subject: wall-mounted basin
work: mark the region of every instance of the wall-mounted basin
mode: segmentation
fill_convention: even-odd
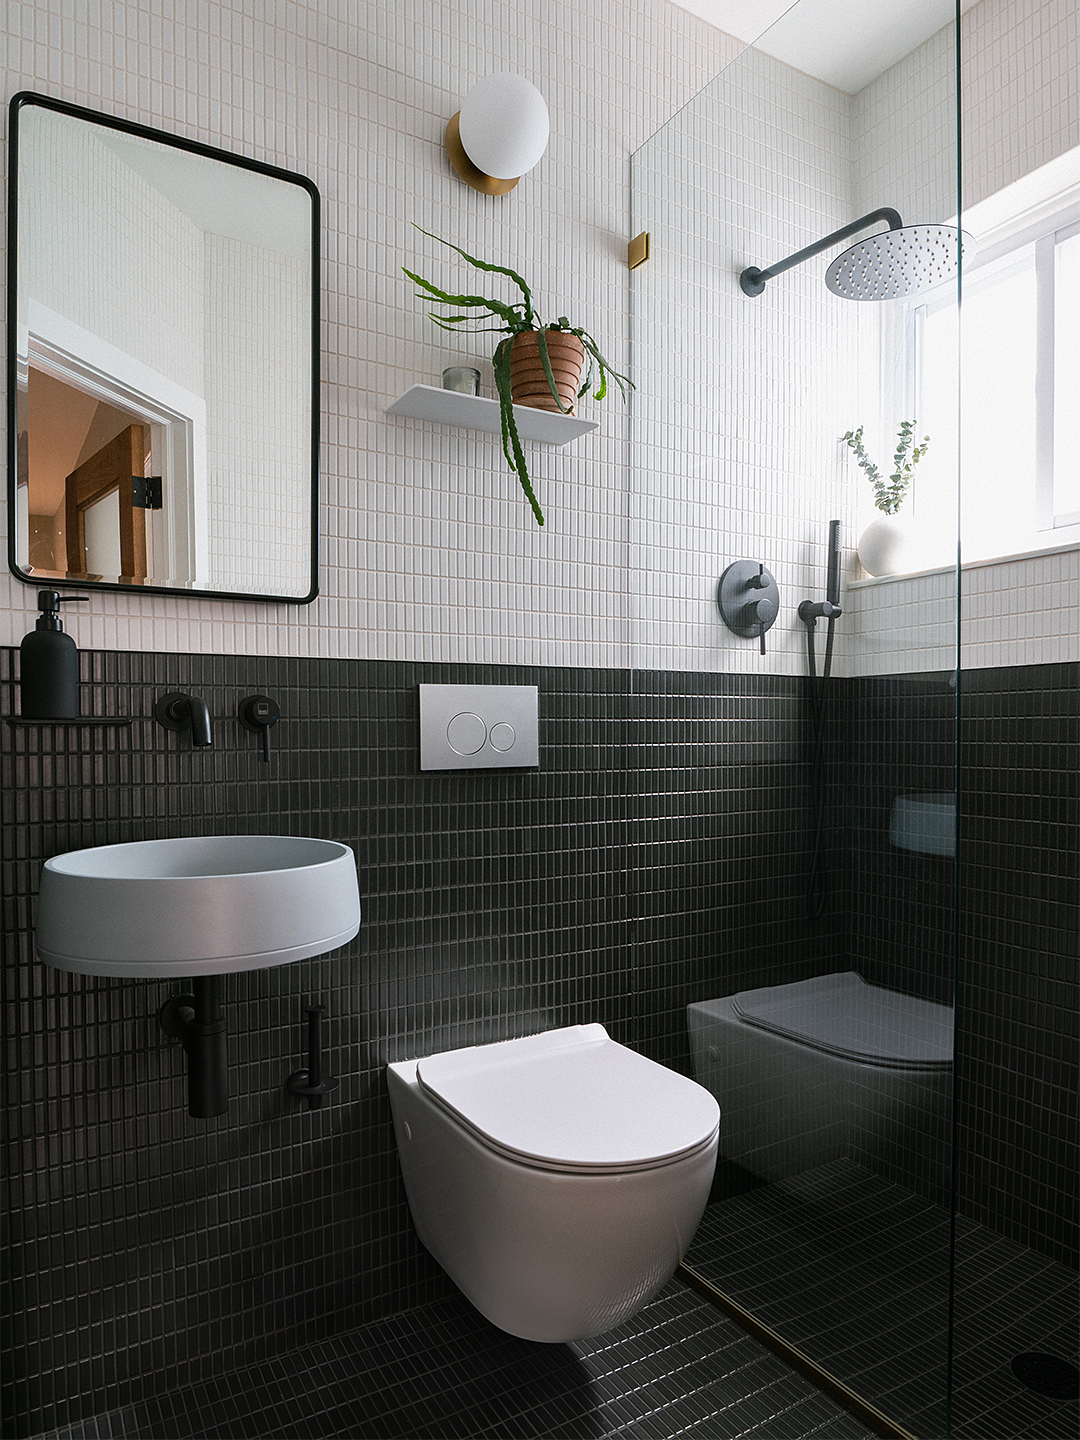
[[[53,967],[82,974],[136,978],[196,977],[265,968],[319,955],[346,943],[359,932],[360,908],[354,855],[347,845],[332,841],[298,837],[240,836],[167,839],[97,847],[56,856],[45,863],[39,897],[36,946],[39,959]]]

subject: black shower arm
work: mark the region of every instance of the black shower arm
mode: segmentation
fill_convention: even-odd
[[[879,220],[887,221],[890,230],[902,228],[903,223],[898,211],[889,207],[883,207],[858,219],[764,270],[749,266],[740,276],[740,285],[747,295],[756,295],[762,292],[766,281],[809,259]]]

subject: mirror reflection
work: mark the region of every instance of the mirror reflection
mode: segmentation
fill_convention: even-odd
[[[22,94],[12,104],[15,247],[10,264],[16,316],[8,379],[15,398],[10,521],[12,569],[23,579],[304,601],[316,594],[315,502],[317,333],[315,277],[317,193],[309,181],[37,97]]]

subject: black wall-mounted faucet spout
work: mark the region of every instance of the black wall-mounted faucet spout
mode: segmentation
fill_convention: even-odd
[[[212,731],[209,710],[203,698],[179,692],[172,692],[155,701],[154,710],[155,719],[167,729],[178,731],[190,729],[193,747],[207,748],[212,745]]]

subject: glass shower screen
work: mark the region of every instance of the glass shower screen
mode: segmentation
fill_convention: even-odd
[[[632,276],[634,681],[644,707],[653,675],[684,676],[684,741],[696,781],[659,808],[656,840],[682,863],[687,883],[643,898],[641,922],[656,1054],[714,1090],[721,1107],[721,1156],[712,1198],[685,1265],[728,1305],[809,1358],[897,1434],[945,1436],[948,1391],[956,881],[957,451],[955,423],[925,436],[918,392],[919,304],[952,310],[951,356],[940,349],[937,406],[956,404],[957,200],[956,31],[952,1],[919,7],[919,29],[886,24],[855,42],[837,4],[802,0],[633,156],[633,232],[650,232],[650,257]],[[890,230],[903,275],[889,301],[852,300],[832,292],[824,276],[845,247]],[[735,561],[765,567],[778,583],[779,610],[763,648],[752,626],[729,629],[715,604],[719,577]],[[879,210],[889,214],[773,276],[756,295],[739,283],[747,267],[765,270]],[[827,604],[830,521],[840,522],[840,615]],[[874,524],[888,539],[884,562],[859,543]],[[929,232],[945,257],[915,253]]]

